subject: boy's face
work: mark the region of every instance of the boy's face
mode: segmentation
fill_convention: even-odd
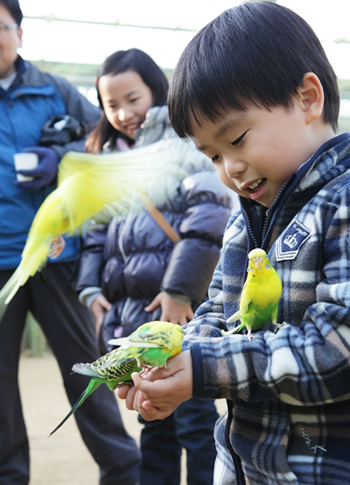
[[[300,103],[294,103],[294,108],[288,110],[283,107],[276,107],[269,110],[252,105],[245,111],[231,110],[215,121],[204,120],[200,128],[192,119],[192,126],[194,134],[191,138],[199,150],[212,159],[217,172],[222,182],[228,187],[243,197],[254,200],[266,207],[270,207],[282,186],[292,173],[296,172],[301,165],[314,153],[311,130],[305,119],[305,111]]]

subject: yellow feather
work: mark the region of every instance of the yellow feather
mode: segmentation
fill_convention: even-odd
[[[259,248],[250,251],[248,257],[249,261],[247,278],[243,287],[240,302],[239,310],[235,314],[228,318],[227,323],[231,323],[240,319],[241,323],[233,329],[226,331],[222,330],[222,335],[228,335],[236,333],[244,329],[248,329],[248,338],[252,340],[252,331],[257,330],[267,324],[269,321],[278,328],[281,326],[276,322],[279,302],[282,292],[282,285],[280,277],[271,265],[265,251]]]
[[[124,152],[117,152],[106,155],[94,155],[76,152],[69,152],[62,159],[59,167],[58,186],[44,201],[33,220],[19,266],[0,293],[0,318],[4,312],[8,303],[23,284],[46,264],[52,240],[62,234],[70,235],[86,221],[92,217],[96,218],[105,204],[120,203],[124,211],[139,192],[145,194],[158,203],[171,195],[171,190],[175,191],[179,183],[189,172],[179,163],[193,148],[179,138],[163,141],[145,147]],[[139,206],[144,207],[140,201]]]

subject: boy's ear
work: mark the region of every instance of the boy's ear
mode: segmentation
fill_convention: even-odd
[[[303,84],[298,89],[299,99],[302,104],[302,108],[305,113],[306,121],[308,124],[320,117],[323,111],[324,103],[324,93],[322,85],[319,79],[316,74],[310,72],[305,74],[303,80]]]

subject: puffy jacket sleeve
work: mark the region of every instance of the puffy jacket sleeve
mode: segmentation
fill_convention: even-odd
[[[231,213],[232,199],[214,171],[203,171],[185,178],[181,187],[185,205],[184,217],[179,229],[181,239],[175,246],[162,282],[161,289],[171,293],[179,293],[185,295],[197,304],[202,302],[206,293],[219,257],[223,234]]]
[[[52,79],[65,104],[67,114],[72,116],[78,120],[82,124],[87,134],[97,124],[101,113],[99,108],[91,103],[71,84],[63,78],[52,76]],[[56,152],[61,159],[67,151],[84,151],[85,147],[85,138],[82,140],[71,142],[63,146],[55,145],[51,146]]]
[[[108,226],[104,225],[97,225],[94,229],[89,232],[84,240],[84,244],[80,260],[76,285],[76,291],[79,293],[89,287],[101,287],[101,274],[105,263],[104,256],[104,248]]]

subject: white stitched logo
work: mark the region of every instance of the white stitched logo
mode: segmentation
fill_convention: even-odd
[[[295,259],[298,253],[300,248],[305,241],[311,236],[311,232],[308,228],[298,221],[299,220],[294,219],[287,228],[281,236],[276,242],[276,257],[277,261],[290,260]]]
[[[295,235],[288,235],[284,238],[283,242],[292,249],[293,248],[298,244],[296,243],[298,243],[296,238]]]

